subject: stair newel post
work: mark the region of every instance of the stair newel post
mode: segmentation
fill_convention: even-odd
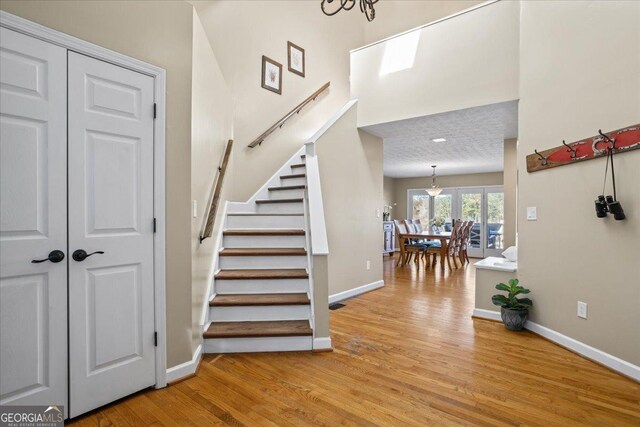
[[[313,351],[325,351],[331,349],[331,343],[329,333],[328,297],[328,246],[319,169],[315,140],[309,140],[305,145],[306,180],[305,205],[305,216],[307,217],[309,266],[310,270],[309,278],[313,317]]]

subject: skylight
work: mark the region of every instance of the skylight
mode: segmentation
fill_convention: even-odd
[[[412,31],[403,35],[396,37],[385,42],[385,49],[380,71],[380,76],[412,68],[415,60],[420,35],[421,31]]]

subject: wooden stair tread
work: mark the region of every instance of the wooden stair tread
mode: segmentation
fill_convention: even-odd
[[[288,321],[262,321],[240,322],[213,322],[203,334],[204,338],[241,338],[266,337],[310,336],[313,332],[311,328],[308,320],[292,320]]]
[[[236,294],[216,295],[213,300],[208,304],[211,306],[260,306],[283,305],[309,305],[310,301],[306,293],[276,293],[274,294]]]
[[[271,187],[268,188],[269,191],[276,191],[291,190],[306,189],[306,185],[293,185],[289,186]]]
[[[244,270],[221,270],[215,275],[215,279],[220,280],[240,280],[263,279],[305,279],[309,277],[307,271],[304,269],[251,269],[247,270],[243,269]]]
[[[306,174],[302,173],[303,174],[296,174],[286,175],[280,176],[280,179],[289,179],[298,178],[302,178],[306,177]]]
[[[225,248],[218,254],[221,256],[307,256],[307,251],[303,248]]]
[[[282,203],[299,203],[303,202],[303,198],[294,198],[290,199],[268,199],[256,200],[255,203],[257,204],[261,204]]]
[[[305,230],[301,229],[234,229],[232,230],[227,230],[223,231],[223,235],[228,236],[294,236],[305,235]]]
[[[299,168],[306,167],[306,164],[305,163],[302,163],[298,164],[293,164],[289,167],[294,168]]]

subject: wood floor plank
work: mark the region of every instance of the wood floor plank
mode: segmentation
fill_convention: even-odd
[[[334,352],[313,354],[309,352],[206,355],[196,376],[163,390],[146,391],[72,421],[76,425],[153,425],[197,425],[218,423],[240,426],[337,426],[485,425],[582,426],[640,426],[640,384],[579,356],[528,331],[517,333],[506,330],[502,324],[473,318],[475,268],[470,266],[452,272],[420,268],[414,266],[396,268],[392,258],[384,261],[384,287],[345,302],[346,306],[329,314]]]

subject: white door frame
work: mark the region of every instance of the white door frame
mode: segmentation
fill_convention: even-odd
[[[156,388],[166,387],[166,335],[165,242],[166,231],[165,226],[165,130],[166,114],[165,109],[166,71],[158,67],[49,28],[0,10],[0,26],[4,27],[67,49],[82,54],[150,76],[154,78],[154,94],[156,106],[156,118],[154,122],[154,215],[157,223],[154,238],[154,282],[155,328],[158,335],[158,341],[156,351]]]

